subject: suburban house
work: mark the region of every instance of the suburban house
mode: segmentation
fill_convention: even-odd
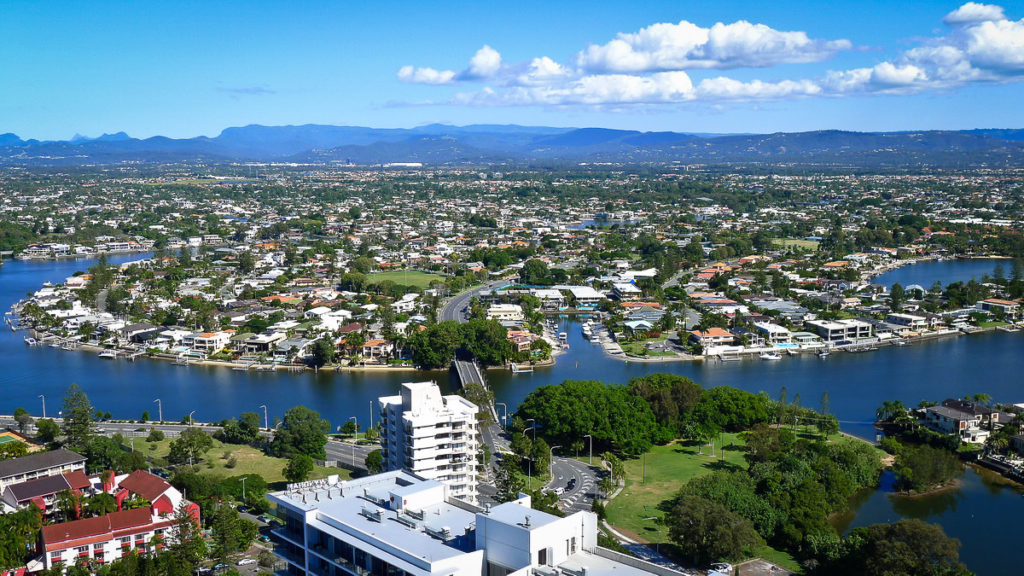
[[[725,344],[734,344],[735,336],[727,330],[717,327],[713,327],[704,331],[696,330],[690,331],[690,339],[700,344],[701,346],[706,348],[710,346]]]

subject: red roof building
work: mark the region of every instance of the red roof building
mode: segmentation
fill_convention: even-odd
[[[123,556],[130,551],[148,552],[161,548],[168,539],[173,537],[174,511],[184,501],[187,509],[198,523],[199,519],[198,505],[184,500],[180,492],[158,477],[144,471],[136,471],[121,480],[115,492],[119,508],[128,495],[135,494],[149,501],[149,506],[127,510],[120,510],[107,515],[46,526],[42,529],[40,538],[43,564],[46,570],[60,562],[67,566],[73,565],[81,559],[89,559],[101,563],[108,563]]]

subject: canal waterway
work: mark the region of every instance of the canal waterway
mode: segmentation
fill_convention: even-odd
[[[895,269],[878,276],[872,282],[889,287],[894,283],[898,283],[905,287],[916,284],[927,290],[937,281],[944,286],[957,281],[967,282],[973,279],[980,283],[985,275],[992,276],[997,265],[1002,264],[1006,276],[1010,275],[1012,264],[1011,260],[989,259],[958,259],[954,260],[926,261]]]
[[[687,362],[653,363],[628,362],[605,355],[600,347],[584,340],[577,319],[562,319],[571,346],[553,366],[522,375],[499,369],[486,372],[498,402],[505,402],[511,411],[534,388],[571,379],[591,379],[625,384],[630,378],[662,371],[686,376],[706,387],[728,385],[777,398],[784,385],[790,402],[798,395],[803,406],[818,408],[824,391],[831,397],[830,410],[840,419],[842,430],[869,439],[875,434],[871,424],[875,409],[885,400],[898,399],[911,406],[921,402],[984,392],[1001,402],[1024,402],[1024,390],[1020,375],[1024,373],[1024,333],[994,332],[935,340],[859,354],[833,354],[825,360],[809,354],[768,363],[755,358],[736,362]],[[241,372],[219,367],[177,366],[168,362],[140,359],[134,362],[100,359],[95,353],[25,346],[22,332],[1,331],[0,336],[0,413],[9,413],[22,406],[37,416],[41,411],[40,394],[46,397],[48,415],[57,415],[66,386],[73,382],[81,385],[95,406],[120,418],[138,418],[144,410],[156,417],[156,398],[162,401],[165,419],[179,419],[194,409],[196,420],[215,421],[268,405],[271,418],[300,403],[315,409],[337,426],[353,415],[365,423],[377,397],[396,393],[402,381],[435,379],[446,390],[453,388],[450,372],[329,372],[311,373]],[[960,489],[973,514],[985,519],[987,530],[974,528],[938,504],[922,506],[921,518],[942,524],[948,534],[964,540],[963,559],[980,574],[1010,573],[981,568],[994,559],[1009,567],[1014,559],[1013,547],[1004,546],[997,554],[979,539],[1012,533],[1012,510],[1024,503],[1015,491],[983,484],[984,490],[975,489],[978,476],[968,472]],[[93,264],[93,261],[8,261],[0,269],[0,307],[5,309],[47,281],[57,283]],[[912,265],[881,276],[876,282],[930,285],[937,279],[945,284],[991,273],[993,261],[954,261]],[[884,506],[892,500],[883,492],[859,506],[850,526],[913,515],[908,507]],[[929,278],[915,276],[918,266],[928,266],[940,275]],[[134,255],[109,258],[113,264],[141,257]]]

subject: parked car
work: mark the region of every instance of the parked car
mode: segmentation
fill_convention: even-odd
[[[728,563],[715,563],[710,566],[712,571],[718,572],[724,574],[731,575],[733,572],[733,566]]]
[[[213,566],[213,571],[218,572],[225,569],[229,567],[229,565],[225,563],[219,563]]]
[[[255,564],[257,563],[257,560],[253,558],[243,558],[237,562],[238,567],[239,566],[243,566]]]

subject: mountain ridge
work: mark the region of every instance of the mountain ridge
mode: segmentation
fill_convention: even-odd
[[[684,132],[483,124],[462,126],[431,124],[407,129],[313,124],[276,126],[252,125],[225,128],[216,137],[170,138],[159,135],[139,140],[119,131],[92,138],[79,136],[67,141],[24,140],[12,133],[0,134],[0,164],[55,165],[110,164],[124,162],[232,162],[247,161],[274,162],[384,164],[398,162],[419,162],[441,165],[544,162],[695,163],[805,162],[856,166],[909,164],[935,166],[1024,166],[1024,129],[995,129],[862,132],[843,130],[729,134],[697,134]]]

